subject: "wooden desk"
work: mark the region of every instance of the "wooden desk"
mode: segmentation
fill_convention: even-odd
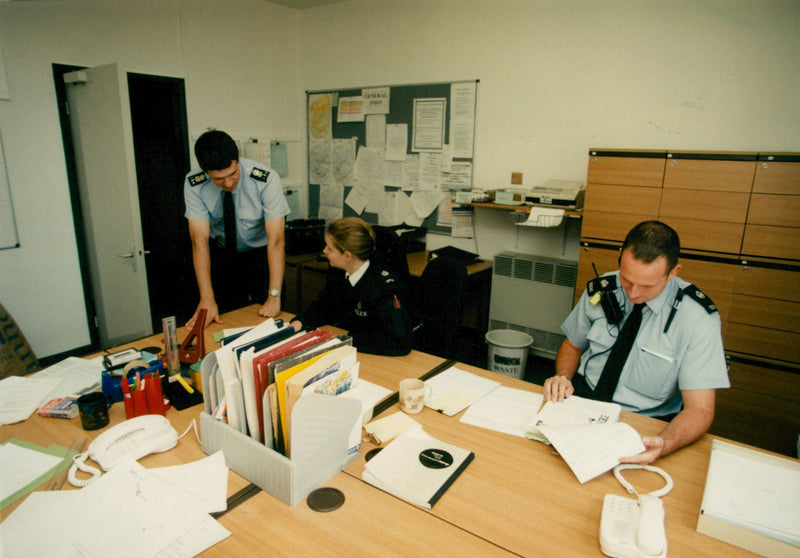
[[[562,458],[545,444],[459,422],[461,414],[451,417],[425,408],[415,419],[434,437],[473,451],[476,458],[429,512],[442,520],[460,527],[511,552],[524,556],[568,556],[601,555],[599,543],[599,525],[604,495],[610,493],[627,496],[625,491],[610,472],[581,485]],[[673,556],[752,556],[749,552],[697,533],[696,526],[705,484],[712,437],[707,435],[696,443],[660,460],[655,464],[668,472],[674,480],[674,489],[664,499],[669,554]],[[506,386],[541,393],[540,386],[460,363],[459,368],[499,381]],[[663,428],[664,422],[624,411],[622,419],[643,435],[655,435]],[[658,475],[641,471],[626,471],[626,477],[640,492],[648,492],[664,486]],[[365,464],[363,456],[344,471],[360,480]],[[361,450],[362,456],[375,446],[366,441]],[[399,411],[399,404],[385,411],[384,415]]]
[[[430,554],[441,556],[600,556],[598,529],[604,494],[626,494],[610,472],[581,486],[565,463],[547,445],[458,422],[461,415],[451,417],[426,409],[414,417],[430,435],[474,451],[476,458],[431,510],[424,510],[384,493],[360,480],[364,465],[363,456],[323,485],[341,489],[347,498],[343,507],[330,513],[313,513],[303,501],[291,508],[265,492],[259,493],[222,516],[219,521],[234,535],[209,549],[203,556],[259,555],[273,553],[291,556],[311,555],[398,556]],[[698,442],[656,462],[674,478],[675,489],[664,498],[669,553],[674,556],[749,556],[747,552],[695,532],[704,487],[712,437],[708,434]],[[360,354],[360,376],[394,391],[401,377],[418,377],[444,361],[436,356],[413,352],[403,357],[382,357]],[[0,442],[16,437],[45,447],[55,442],[66,447],[77,437],[95,438],[102,431],[84,432],[78,420],[47,419],[34,415],[23,423],[0,427]],[[140,459],[147,468],[191,462],[206,456],[191,432],[172,450]],[[207,351],[216,349],[212,334],[220,328],[259,324],[258,304],[224,315],[224,324],[214,324],[205,330]],[[643,434],[655,434],[664,426],[660,421],[624,412],[622,419]],[[539,386],[465,365],[459,367],[518,389],[541,391]],[[630,471],[625,476],[642,492],[660,487],[660,477],[639,471]],[[180,412],[171,409],[167,416],[181,434],[203,408],[197,406]],[[227,489],[230,496],[250,483],[231,470]],[[125,418],[122,404],[111,407],[111,426]],[[138,347],[160,344],[160,334],[131,344]],[[2,510],[3,519],[19,504]],[[373,446],[365,442],[362,455]],[[180,328],[179,339],[185,337],[185,328]],[[386,414],[399,410],[395,404]]]

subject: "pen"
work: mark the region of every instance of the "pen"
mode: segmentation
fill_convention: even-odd
[[[667,355],[662,354],[646,347],[641,348],[642,351],[658,358],[662,359],[671,363],[674,362],[674,358]]]

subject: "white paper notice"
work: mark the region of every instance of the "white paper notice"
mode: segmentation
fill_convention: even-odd
[[[368,197],[363,188],[352,188],[344,202],[355,211],[359,215],[363,212],[367,205],[368,201]]]
[[[354,175],[356,152],[356,143],[354,139],[338,139],[333,141],[331,157],[331,166],[333,183],[348,186],[354,185],[355,181]]]
[[[440,203],[447,194],[439,190],[431,190],[427,191],[416,191],[411,194],[411,200],[415,215],[419,218],[423,219],[427,217],[438,207]]]
[[[472,187],[472,162],[453,162],[449,171],[442,171],[441,189],[454,190],[470,190]]]
[[[352,97],[340,97],[338,105],[337,118],[338,122],[359,122],[364,121],[363,102],[363,98],[360,96],[356,96]]]
[[[386,142],[387,131],[386,120],[386,116],[382,114],[375,114],[366,116],[366,146],[372,148],[384,149]]]
[[[444,127],[446,111],[446,98],[428,98],[426,99],[414,99],[413,130],[412,151],[442,151],[444,144]]]
[[[320,184],[331,181],[331,161],[332,143],[329,139],[328,140],[312,141],[309,147],[309,182],[313,184]]]
[[[477,82],[471,82],[455,83],[451,85],[450,143],[453,148],[453,156],[457,158],[473,158],[476,96]]]
[[[385,159],[395,161],[404,161],[407,153],[408,129],[407,124],[390,124],[386,126],[386,150]]]
[[[407,156],[403,164],[404,166],[404,181],[402,187],[404,190],[413,191],[419,189],[419,154],[412,154]]]
[[[440,188],[442,175],[441,168],[441,153],[424,152],[419,154],[420,158],[419,173],[419,190],[425,190],[436,189]]]
[[[371,114],[387,114],[390,110],[390,87],[381,87],[379,88],[370,88],[362,90],[362,97],[364,101],[364,113],[368,115]]]

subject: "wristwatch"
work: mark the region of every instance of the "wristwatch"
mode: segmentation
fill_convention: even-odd
[[[276,297],[280,297],[281,293],[281,290],[275,289],[270,289],[268,293],[270,295],[268,296]]]

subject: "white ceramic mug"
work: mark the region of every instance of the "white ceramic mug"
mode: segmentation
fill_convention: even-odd
[[[432,390],[424,381],[412,378],[408,378],[401,381],[399,385],[399,399],[401,410],[408,414],[416,414],[422,411],[426,399],[430,397]]]

